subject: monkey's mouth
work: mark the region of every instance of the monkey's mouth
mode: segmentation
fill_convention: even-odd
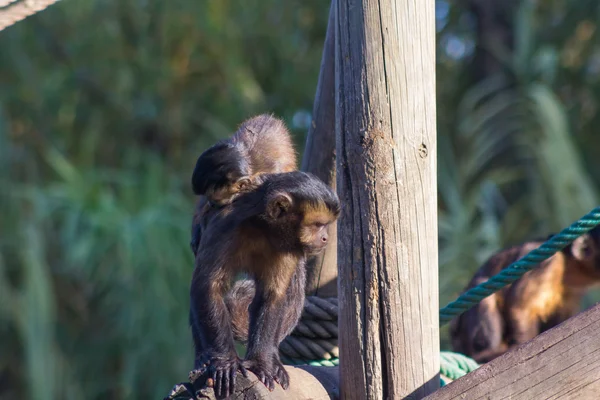
[[[326,245],[322,245],[324,246],[311,246],[311,247],[307,249],[307,255],[310,256],[314,256],[318,255],[323,252],[326,247]]]

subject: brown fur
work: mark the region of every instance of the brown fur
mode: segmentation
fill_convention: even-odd
[[[512,284],[489,296],[477,305],[453,320],[449,326],[453,349],[469,356],[480,362],[486,362],[499,356],[514,346],[525,342],[568,319],[579,311],[581,299],[586,290],[600,283],[600,227],[595,229],[575,240],[574,243],[545,261]],[[465,290],[484,282],[544,242],[529,242],[521,245],[502,250],[491,257],[477,272]]]
[[[304,305],[305,265],[307,256],[322,251],[327,244],[327,226],[336,220],[341,209],[336,193],[311,174],[297,171],[288,173],[265,175],[263,184],[251,192],[244,193],[232,203],[214,211],[199,244],[190,292],[191,300],[190,320],[196,351],[194,376],[202,375],[208,369],[216,383],[217,392],[228,394],[234,387],[236,370],[252,370],[267,387],[274,389],[274,382],[279,382],[285,390],[289,384],[289,378],[279,358],[278,344],[292,331],[299,319]],[[239,360],[234,347],[234,337],[249,342],[245,361]],[[246,273],[253,279],[238,282],[229,290],[230,281],[239,273]]]
[[[231,138],[220,142],[205,151],[198,159],[192,178],[192,183],[195,193],[200,195],[196,204],[192,227],[192,237],[190,245],[195,255],[203,231],[215,212],[210,203],[219,207],[228,204],[241,194],[255,190],[262,182],[264,174],[289,172],[297,170],[297,158],[291,135],[282,121],[268,114],[261,114],[243,122]]]

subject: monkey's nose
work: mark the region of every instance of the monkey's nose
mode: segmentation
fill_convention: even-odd
[[[327,237],[323,236],[321,239],[323,243],[326,243],[327,241]]]

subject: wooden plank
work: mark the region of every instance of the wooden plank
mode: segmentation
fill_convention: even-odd
[[[426,398],[428,400],[466,399],[509,399],[513,400],[526,399],[600,399],[600,303],[590,309],[541,334],[533,339],[446,386]]]
[[[435,68],[435,0],[356,0],[337,2],[336,27],[336,152],[337,190],[342,202],[342,211],[338,225],[338,277],[341,397],[345,399],[371,399],[420,398],[436,390],[439,386],[438,282]]]
[[[256,400],[263,399],[300,400],[311,399],[318,400],[339,399],[338,371],[338,367],[286,366],[285,367],[290,376],[290,386],[287,390],[283,390],[280,386],[276,384],[275,389],[272,393],[250,372],[248,379],[239,374],[237,378],[234,393],[230,398],[238,400]],[[216,400],[213,390],[210,388],[203,388],[197,394],[197,399]]]
[[[301,169],[314,174],[335,190],[336,186],[335,161],[335,51],[334,43],[335,35],[335,20],[336,0],[332,0],[326,36],[323,49],[321,65],[313,107],[311,127],[308,132]],[[307,268],[307,275],[306,294],[324,297],[337,297],[337,223],[328,227],[329,244],[321,254],[308,261]]]

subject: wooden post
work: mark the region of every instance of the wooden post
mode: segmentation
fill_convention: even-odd
[[[335,10],[336,0],[332,0],[326,36],[322,56],[320,72],[314,102],[311,126],[309,130],[302,162],[302,170],[312,173],[318,177],[333,188],[336,189],[335,160],[335,62],[334,56]],[[306,294],[324,297],[337,297],[337,225],[329,228],[330,243],[322,254],[310,260],[308,264]]]
[[[438,275],[436,162],[435,45],[434,0],[357,0],[337,2],[336,27],[336,116],[337,190],[342,202],[342,212],[338,227],[340,365],[341,399],[360,399],[421,398],[439,388]]]

